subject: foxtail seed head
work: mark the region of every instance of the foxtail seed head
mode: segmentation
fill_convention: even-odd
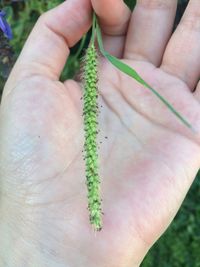
[[[88,208],[90,216],[90,222],[93,226],[95,230],[99,231],[102,227],[102,212],[101,207],[100,186],[100,182],[98,162],[97,134],[98,132],[98,105],[97,101],[98,95],[98,89],[97,85],[98,77],[98,57],[96,49],[94,45],[95,44],[91,44],[86,51],[85,59],[84,74],[84,93],[83,97],[84,103],[83,113],[84,119],[85,143],[84,142],[85,159],[86,179],[86,183],[88,191]]]

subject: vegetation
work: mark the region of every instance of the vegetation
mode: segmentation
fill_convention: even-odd
[[[200,203],[198,203],[200,192],[200,186],[197,178],[174,221],[166,232],[154,246],[148,254],[143,262],[142,267],[179,267],[183,266],[192,267],[200,267],[200,255],[199,251],[200,241]],[[25,41],[35,22],[40,15],[47,10],[62,2],[62,0],[41,0],[37,1],[33,0],[11,1],[5,0],[7,1],[1,1],[8,16],[8,21],[12,28],[14,37],[10,43],[3,36],[0,32],[0,92],[3,87],[4,82],[8,76],[11,67],[18,55]],[[79,48],[78,50],[79,45],[77,45],[72,49],[70,57],[62,75],[61,79],[65,79],[73,76],[76,71],[79,67],[80,63],[79,59],[81,55]],[[176,24],[178,22],[187,0],[181,0],[179,4],[179,11],[177,14]],[[135,2],[135,0],[125,0],[133,9]]]

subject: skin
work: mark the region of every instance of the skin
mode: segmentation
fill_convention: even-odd
[[[0,238],[0,265],[7,267],[46,267],[65,266],[120,267],[139,266],[147,252],[153,244],[163,233],[174,218],[196,175],[200,165],[200,88],[198,84],[200,72],[200,27],[200,4],[199,0],[190,0],[189,5],[176,31],[171,34],[177,4],[175,0],[139,0],[132,15],[121,0],[69,0],[45,14],[39,19],[24,48],[5,86],[0,113],[0,191]],[[81,113],[82,107],[80,83],[71,80],[64,83],[59,82],[59,77],[69,53],[69,47],[73,46],[90,27],[92,6],[99,16],[104,36],[105,48],[136,69],[141,76],[171,102],[180,113],[193,125],[194,131],[189,130],[156,98],[147,90],[130,78],[119,72],[104,59],[100,59],[99,83],[100,103],[99,127],[101,131],[99,135],[100,170],[102,185],[103,211],[103,229],[96,234],[89,224],[83,159],[82,152],[84,137]]]

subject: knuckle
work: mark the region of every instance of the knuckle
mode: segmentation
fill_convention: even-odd
[[[45,12],[39,16],[37,23],[42,24],[46,24],[46,23],[48,20],[50,11],[46,11],[48,12]]]
[[[196,10],[196,11],[189,15],[190,16],[184,17],[183,17],[181,22],[180,25],[186,29],[190,31],[200,31],[200,11]]]
[[[138,0],[138,6],[140,6],[147,9],[167,9],[171,8],[172,4],[174,4],[174,0]]]

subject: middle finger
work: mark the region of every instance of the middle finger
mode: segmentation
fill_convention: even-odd
[[[177,5],[177,0],[138,0],[135,9],[133,13],[128,32],[125,49],[125,58],[137,60],[143,60],[148,61],[152,63],[156,66],[160,64],[166,45],[171,34],[175,17]]]

